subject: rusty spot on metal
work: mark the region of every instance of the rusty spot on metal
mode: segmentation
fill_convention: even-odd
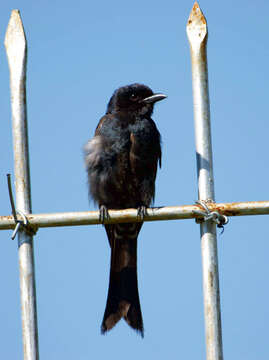
[[[213,284],[214,276],[212,271],[209,271],[208,276],[208,282],[210,287],[213,288]]]
[[[229,204],[224,205],[226,206],[220,206],[216,204],[215,204],[214,208],[221,214],[228,216],[237,216],[241,213],[240,212],[238,209],[234,209],[233,207],[233,203]]]
[[[13,220],[13,215],[9,215],[5,216],[0,216],[0,221],[9,220]]]
[[[193,7],[192,11],[197,11],[195,10],[199,9],[199,6],[197,2],[195,2]]]
[[[240,215],[240,211],[234,210],[225,210],[225,215],[228,216],[236,216]]]
[[[206,20],[200,8],[198,3],[196,2],[195,2],[193,7],[191,13],[195,13],[194,15],[197,17],[199,17],[199,20],[204,24],[206,24]]]
[[[187,24],[187,32],[189,41],[191,45],[192,50],[200,48],[200,46],[204,43],[206,43],[207,35],[207,25],[206,20],[197,2],[196,1],[191,11]],[[191,60],[194,61],[194,59]]]

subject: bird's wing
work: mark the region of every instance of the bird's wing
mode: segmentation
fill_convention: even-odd
[[[141,205],[149,206],[154,199],[155,191],[155,181],[158,162],[161,166],[161,154],[160,135],[154,122],[148,119],[144,119],[131,128],[130,137],[130,150],[129,157],[131,170],[134,175],[135,186],[138,190]]]

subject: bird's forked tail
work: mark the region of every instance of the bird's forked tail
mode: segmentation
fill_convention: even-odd
[[[104,333],[113,328],[120,319],[124,318],[129,325],[143,336],[144,334],[142,315],[140,305],[138,289],[137,274],[137,236],[143,223],[127,223],[125,224],[121,224],[105,225],[111,248],[111,260],[109,286],[107,301],[101,328],[101,332]]]

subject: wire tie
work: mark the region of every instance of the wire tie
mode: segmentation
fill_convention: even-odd
[[[18,210],[16,210],[13,195],[12,193],[11,178],[10,174],[7,174],[7,178],[9,195],[12,210],[12,214],[16,225],[11,237],[12,240],[14,240],[19,230],[22,229],[30,236],[32,236],[36,234],[38,228],[30,224],[26,216],[22,211]],[[19,220],[17,216],[18,213],[21,216],[23,220]]]
[[[199,200],[195,203],[203,207],[204,211],[200,210],[196,210],[193,212],[202,217],[202,219],[196,219],[197,224],[198,223],[205,222],[211,220],[217,224],[217,227],[222,229],[221,234],[224,232],[224,225],[226,225],[229,221],[228,217],[225,215],[220,214],[218,211],[212,211],[211,212],[206,203],[207,202],[203,200]]]

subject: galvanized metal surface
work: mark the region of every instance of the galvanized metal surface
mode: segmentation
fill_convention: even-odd
[[[5,42],[10,72],[11,103],[12,109],[12,121],[15,175],[16,201],[17,209],[26,215],[31,213],[30,176],[29,171],[29,162],[26,105],[26,92],[25,87],[26,73],[27,45],[22,22],[18,10],[13,10],[11,16],[6,33]],[[36,306],[34,266],[32,237],[28,235],[23,231],[19,231],[18,236],[21,300],[22,321],[24,356],[24,360],[34,360],[38,359],[38,342],[37,327]]]
[[[197,164],[199,200],[203,200],[209,202],[215,200],[214,190],[213,169],[209,105],[208,84],[207,61],[206,47],[207,39],[207,27],[206,20],[201,11],[197,2],[195,2],[188,20],[187,29],[187,33],[190,45],[192,66],[193,96]],[[216,224],[211,220],[200,224],[203,276],[204,309],[205,317],[206,347],[207,360],[223,360],[222,341],[219,286],[218,267],[216,232]]]
[[[27,217],[31,225],[42,228],[49,227],[71,226],[100,224],[98,211],[92,211],[90,212],[74,212],[34,214],[28,214]],[[224,203],[213,203],[207,205],[211,211],[217,211],[222,214],[228,216],[262,215],[269,215],[269,201],[261,201],[259,202],[246,202]],[[197,218],[196,211],[201,209],[201,207],[197,205],[186,205],[182,206],[178,206],[154,208],[147,209],[147,215],[143,221],[171,220],[180,220]],[[122,222],[139,221],[136,209],[128,209],[124,210],[109,210],[109,214],[110,218],[108,223]],[[12,215],[0,216],[0,230],[15,229],[15,223]],[[18,213],[18,218],[22,220]]]

